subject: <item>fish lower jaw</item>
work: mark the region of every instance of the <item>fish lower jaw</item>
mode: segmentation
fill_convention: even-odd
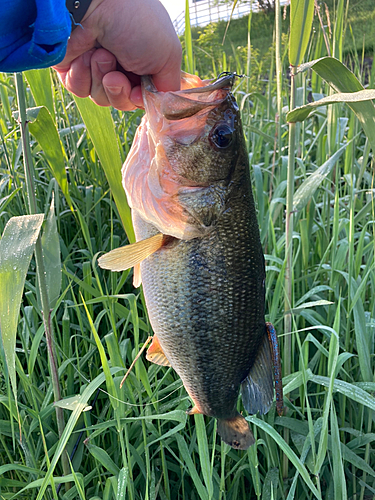
[[[234,417],[230,418],[222,419],[218,419],[218,423],[217,430],[223,441],[235,449],[245,450],[255,443],[255,440],[247,421],[245,419],[241,414],[237,413]]]

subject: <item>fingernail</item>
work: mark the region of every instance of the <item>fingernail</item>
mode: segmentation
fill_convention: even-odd
[[[112,86],[110,87],[105,87],[106,90],[111,94],[115,95],[119,95],[121,93],[122,89],[122,87]]]
[[[107,73],[113,66],[113,61],[104,61],[102,62],[97,62],[99,69],[102,73]]]

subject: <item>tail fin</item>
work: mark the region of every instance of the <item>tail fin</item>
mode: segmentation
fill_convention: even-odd
[[[227,419],[218,419],[218,425],[217,429],[219,434],[224,442],[228,444],[234,448],[244,450],[250,447],[255,442],[254,437],[245,418],[242,415],[238,414],[235,417]]]

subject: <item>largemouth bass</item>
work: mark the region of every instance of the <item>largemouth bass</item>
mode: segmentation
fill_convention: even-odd
[[[255,441],[246,420],[237,410],[238,393],[241,386],[243,403],[249,413],[267,413],[273,401],[273,358],[278,356],[276,337],[273,328],[265,324],[265,268],[250,180],[248,159],[238,106],[232,93],[233,75],[226,75],[214,82],[202,81],[198,77],[184,74],[182,80],[182,90],[177,92],[158,92],[149,77],[143,78],[142,85],[146,113],[137,131],[132,148],[123,167],[123,183],[131,209],[137,243],[114,250],[98,259],[101,267],[118,271],[134,266],[134,279],[136,287],[142,282],[150,321],[155,334],[147,355],[148,359],[158,364],[173,367],[180,377],[194,404],[190,414],[201,413],[218,419],[218,432],[225,442],[237,449],[246,449]]]

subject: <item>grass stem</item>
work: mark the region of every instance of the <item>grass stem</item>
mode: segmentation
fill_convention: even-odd
[[[288,158],[287,179],[286,211],[285,218],[285,252],[284,303],[284,353],[283,358],[284,376],[291,374],[292,360],[292,339],[291,335],[292,327],[292,317],[291,312],[292,306],[293,284],[293,271],[292,267],[293,251],[293,205],[294,183],[295,148],[296,134],[296,127],[295,123],[289,123],[289,130]],[[295,85],[295,67],[291,66],[291,73],[290,109],[294,109],[295,105],[295,96],[296,92]],[[288,477],[288,459],[284,454],[283,465],[283,477]],[[285,429],[284,434],[284,438],[287,443],[289,439],[289,430]]]

